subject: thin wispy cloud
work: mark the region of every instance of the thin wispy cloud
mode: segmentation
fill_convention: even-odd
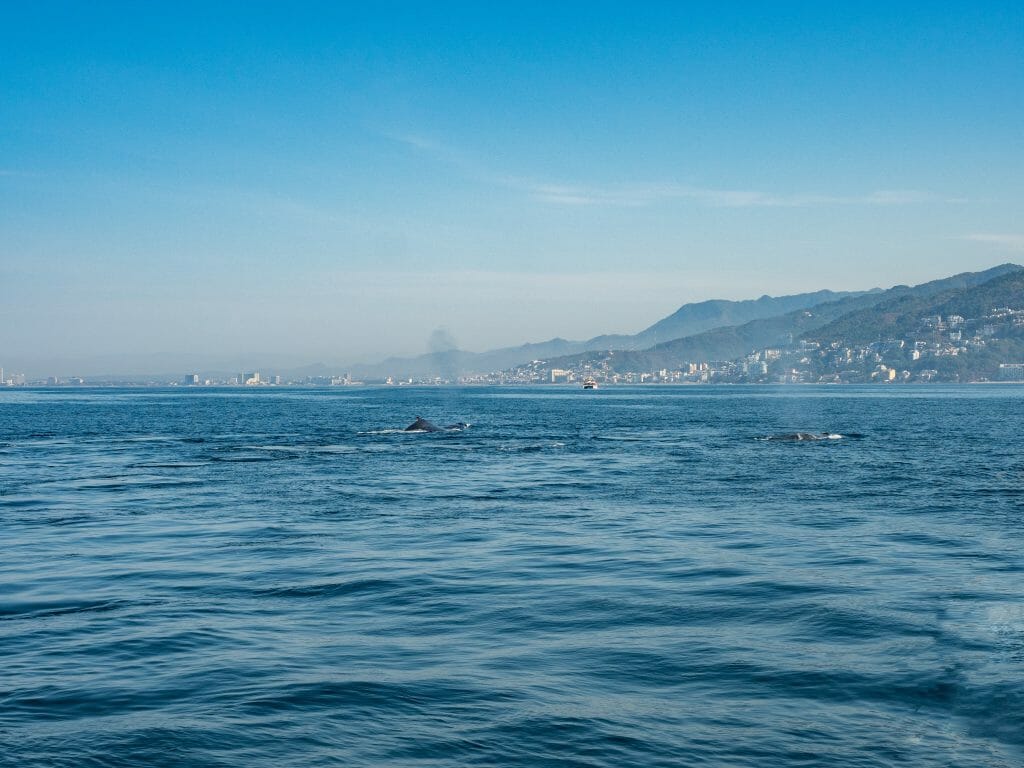
[[[466,153],[452,148],[438,141],[415,134],[387,134],[390,138],[456,167],[465,174],[482,182],[520,192],[534,200],[555,205],[577,206],[643,207],[670,201],[687,201],[709,206],[729,208],[777,207],[782,208],[847,205],[878,206],[898,206],[929,203],[963,203],[965,199],[944,197],[930,192],[910,189],[880,190],[858,195],[793,194],[781,195],[750,189],[726,189],[670,182],[628,182],[601,184],[581,184],[494,173]]]
[[[990,233],[975,233],[965,236],[963,239],[975,242],[985,243],[1009,250],[1018,251],[1024,251],[1024,234]]]
[[[963,202],[915,190],[881,190],[857,196],[813,195],[775,195],[756,190],[710,188],[672,183],[637,183],[591,186],[505,180],[506,186],[521,189],[536,200],[565,205],[600,205],[640,207],[673,200],[687,200],[709,206],[732,208],[765,207],[802,207],[840,205],[893,206],[936,202]]]
[[[391,140],[407,146],[417,151],[457,167],[468,175],[475,176],[485,175],[479,165],[475,163],[470,155],[434,139],[418,134],[385,132],[383,135]]]

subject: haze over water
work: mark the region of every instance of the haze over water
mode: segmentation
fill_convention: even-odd
[[[1020,387],[898,387],[512,389],[220,390],[28,390],[0,392],[0,516],[5,544],[0,562],[0,764],[15,766],[447,766],[1016,766],[1024,754],[1024,464],[1017,441],[1024,428]],[[824,430],[849,435],[845,439],[798,443],[757,440],[772,433]],[[471,422],[465,432],[401,433],[418,413],[438,423]]]

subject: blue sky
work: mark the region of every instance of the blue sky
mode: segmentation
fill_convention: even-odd
[[[687,301],[911,283],[1024,258],[1024,11],[1018,3],[905,4],[591,3],[572,4],[224,4],[8,3],[0,21],[0,366],[79,368],[203,359],[256,366],[361,360],[426,351],[430,331],[442,326],[466,349],[481,349],[562,335],[573,338],[639,330]]]

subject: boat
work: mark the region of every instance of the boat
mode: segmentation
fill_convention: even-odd
[[[591,390],[599,388],[595,379],[591,377],[587,377],[583,382],[583,390]]]

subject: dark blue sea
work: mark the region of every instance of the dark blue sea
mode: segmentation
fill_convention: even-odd
[[[1021,766],[1024,750],[1024,386],[838,387],[435,388],[47,390],[0,390],[0,763],[4,766],[431,766]],[[463,431],[402,433],[417,414],[439,423],[469,422]],[[844,438],[810,441],[762,440],[793,431],[838,433]]]

